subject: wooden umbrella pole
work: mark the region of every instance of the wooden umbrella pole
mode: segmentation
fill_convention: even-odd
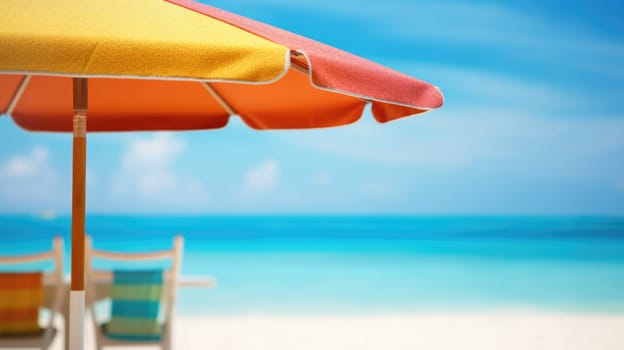
[[[85,232],[86,164],[86,133],[87,111],[87,78],[74,78],[74,93],[73,149],[72,228],[71,277],[69,335],[69,350],[82,350],[84,345],[85,291],[84,287],[85,275]]]

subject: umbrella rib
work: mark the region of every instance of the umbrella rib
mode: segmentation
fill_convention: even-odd
[[[349,93],[345,91],[323,87],[318,85],[314,83],[310,70],[310,68],[307,68],[295,62],[292,62],[291,66],[293,70],[299,73],[306,75],[310,79],[310,83],[316,88],[321,90],[334,92],[338,92],[358,99],[365,103],[370,103],[371,100]]]
[[[305,68],[297,63],[293,62],[291,65],[291,66],[294,70],[307,76],[310,74],[309,69]]]
[[[26,88],[31,78],[31,75],[25,75],[20,83],[20,84],[14,95],[11,100],[6,111],[7,116],[8,115],[12,115],[12,113]]]
[[[212,96],[225,111],[230,115],[237,115],[237,114],[234,110],[217,91],[207,82],[201,82],[204,87]]]

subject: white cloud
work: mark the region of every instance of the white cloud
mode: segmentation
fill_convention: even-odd
[[[186,146],[184,142],[175,138],[171,134],[163,133],[156,133],[151,138],[133,139],[122,156],[120,173],[116,180],[115,185],[117,192],[133,192],[137,190],[143,197],[155,197],[159,195],[169,193],[176,185],[176,181],[175,176],[172,171],[172,164],[181,154],[184,150]]]
[[[169,133],[155,133],[152,138],[138,139],[133,140],[127,152],[123,156],[122,161],[122,165],[127,168],[136,169],[148,168],[155,169],[164,169],[169,167],[185,150],[186,146],[185,142]]]
[[[335,157],[375,164],[379,167],[413,168],[446,171],[463,170],[473,166],[489,164],[508,167],[512,166],[523,172],[529,172],[533,175],[564,178],[594,176],[604,176],[605,171],[603,163],[624,151],[624,120],[617,117],[600,116],[595,118],[550,118],[502,108],[467,108],[447,107],[425,116],[379,125],[367,119],[349,127],[324,130],[320,132],[299,132],[281,136],[297,147],[302,147],[325,153],[328,157]]]
[[[575,90],[568,86],[562,86],[546,80],[540,80],[538,76],[529,78],[485,70],[469,69],[457,66],[416,63],[409,60],[395,61],[395,65],[400,71],[411,72],[419,77],[425,75],[441,87],[447,98],[447,103],[451,103],[467,105],[504,106],[511,110],[558,111],[578,110],[596,102],[601,98],[594,95],[588,96],[586,92]],[[459,103],[453,100],[458,98],[462,99]]]
[[[455,167],[462,166],[472,161],[479,152],[480,140],[464,135],[459,124],[464,125],[469,121],[456,121],[442,118],[437,111],[435,117],[422,116],[418,118],[428,118],[411,122],[412,126],[403,121],[396,121],[390,124],[380,125],[370,120],[371,116],[365,116],[364,120],[348,127],[324,130],[317,132],[294,132],[290,134],[279,135],[300,146],[318,151],[334,157],[339,157],[387,165],[407,165],[415,163],[446,167]],[[448,137],[459,137],[453,141]],[[460,135],[449,135],[456,133]]]
[[[601,116],[594,118],[570,118],[560,110],[587,103],[582,96],[566,89],[560,89],[545,82],[537,82],[485,71],[445,66],[425,65],[424,69],[449,86],[449,95],[462,96],[464,100],[459,102],[454,101],[449,97],[448,105],[429,114],[382,125],[373,122],[368,112],[357,124],[344,128],[329,129],[318,132],[310,131],[278,135],[296,144],[332,155],[384,164],[446,168],[460,168],[484,159],[512,157],[527,157],[530,151],[544,155],[543,147],[552,153],[556,152],[571,158],[570,153],[580,152],[584,154],[591,150],[598,154],[606,149],[620,150],[622,138],[617,135],[624,125],[617,117]],[[413,64],[407,63],[404,67],[417,70]],[[574,138],[577,142],[567,146]]]
[[[64,210],[70,206],[70,180],[61,182],[54,167],[48,148],[41,146],[36,146],[27,154],[17,154],[10,157],[0,165],[0,207],[5,207],[10,210],[41,210],[45,209]]]
[[[49,161],[49,152],[47,148],[40,146],[35,146],[30,154],[25,156],[21,155],[16,155],[12,157],[0,168],[3,175],[9,178],[28,177],[35,175],[41,172],[41,170],[47,166]]]
[[[244,192],[249,194],[270,192],[275,189],[279,182],[280,170],[279,163],[275,160],[268,160],[251,168],[244,174]]]
[[[170,133],[157,133],[147,138],[135,138],[131,140],[121,157],[121,166],[112,183],[113,193],[120,197],[138,200],[143,207],[150,207],[157,204],[186,204],[201,203],[207,201],[207,192],[202,182],[195,178],[177,173],[173,164],[185,153],[186,145],[184,140]]]

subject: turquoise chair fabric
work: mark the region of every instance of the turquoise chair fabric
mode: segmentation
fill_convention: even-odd
[[[124,340],[149,341],[149,340],[160,341],[162,334],[162,325],[158,322],[163,288],[163,269],[157,270],[140,270],[136,271],[118,270],[113,271],[113,283],[111,292],[112,306],[110,322],[104,325],[104,332],[109,338]]]

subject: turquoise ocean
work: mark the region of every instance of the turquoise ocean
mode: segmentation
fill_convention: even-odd
[[[418,311],[468,311],[492,309],[525,308],[554,311],[624,313],[624,217],[432,216],[94,216],[87,217],[86,231],[92,236],[95,248],[125,251],[146,251],[169,248],[175,234],[183,234],[185,241],[182,275],[201,275],[214,277],[218,284],[214,289],[183,288],[179,291],[178,312],[183,315],[213,315],[252,313],[357,313],[396,313]],[[14,254],[49,249],[53,235],[63,235],[69,252],[71,225],[70,217],[46,218],[27,216],[0,215],[0,254]],[[64,268],[69,272],[69,253]]]

